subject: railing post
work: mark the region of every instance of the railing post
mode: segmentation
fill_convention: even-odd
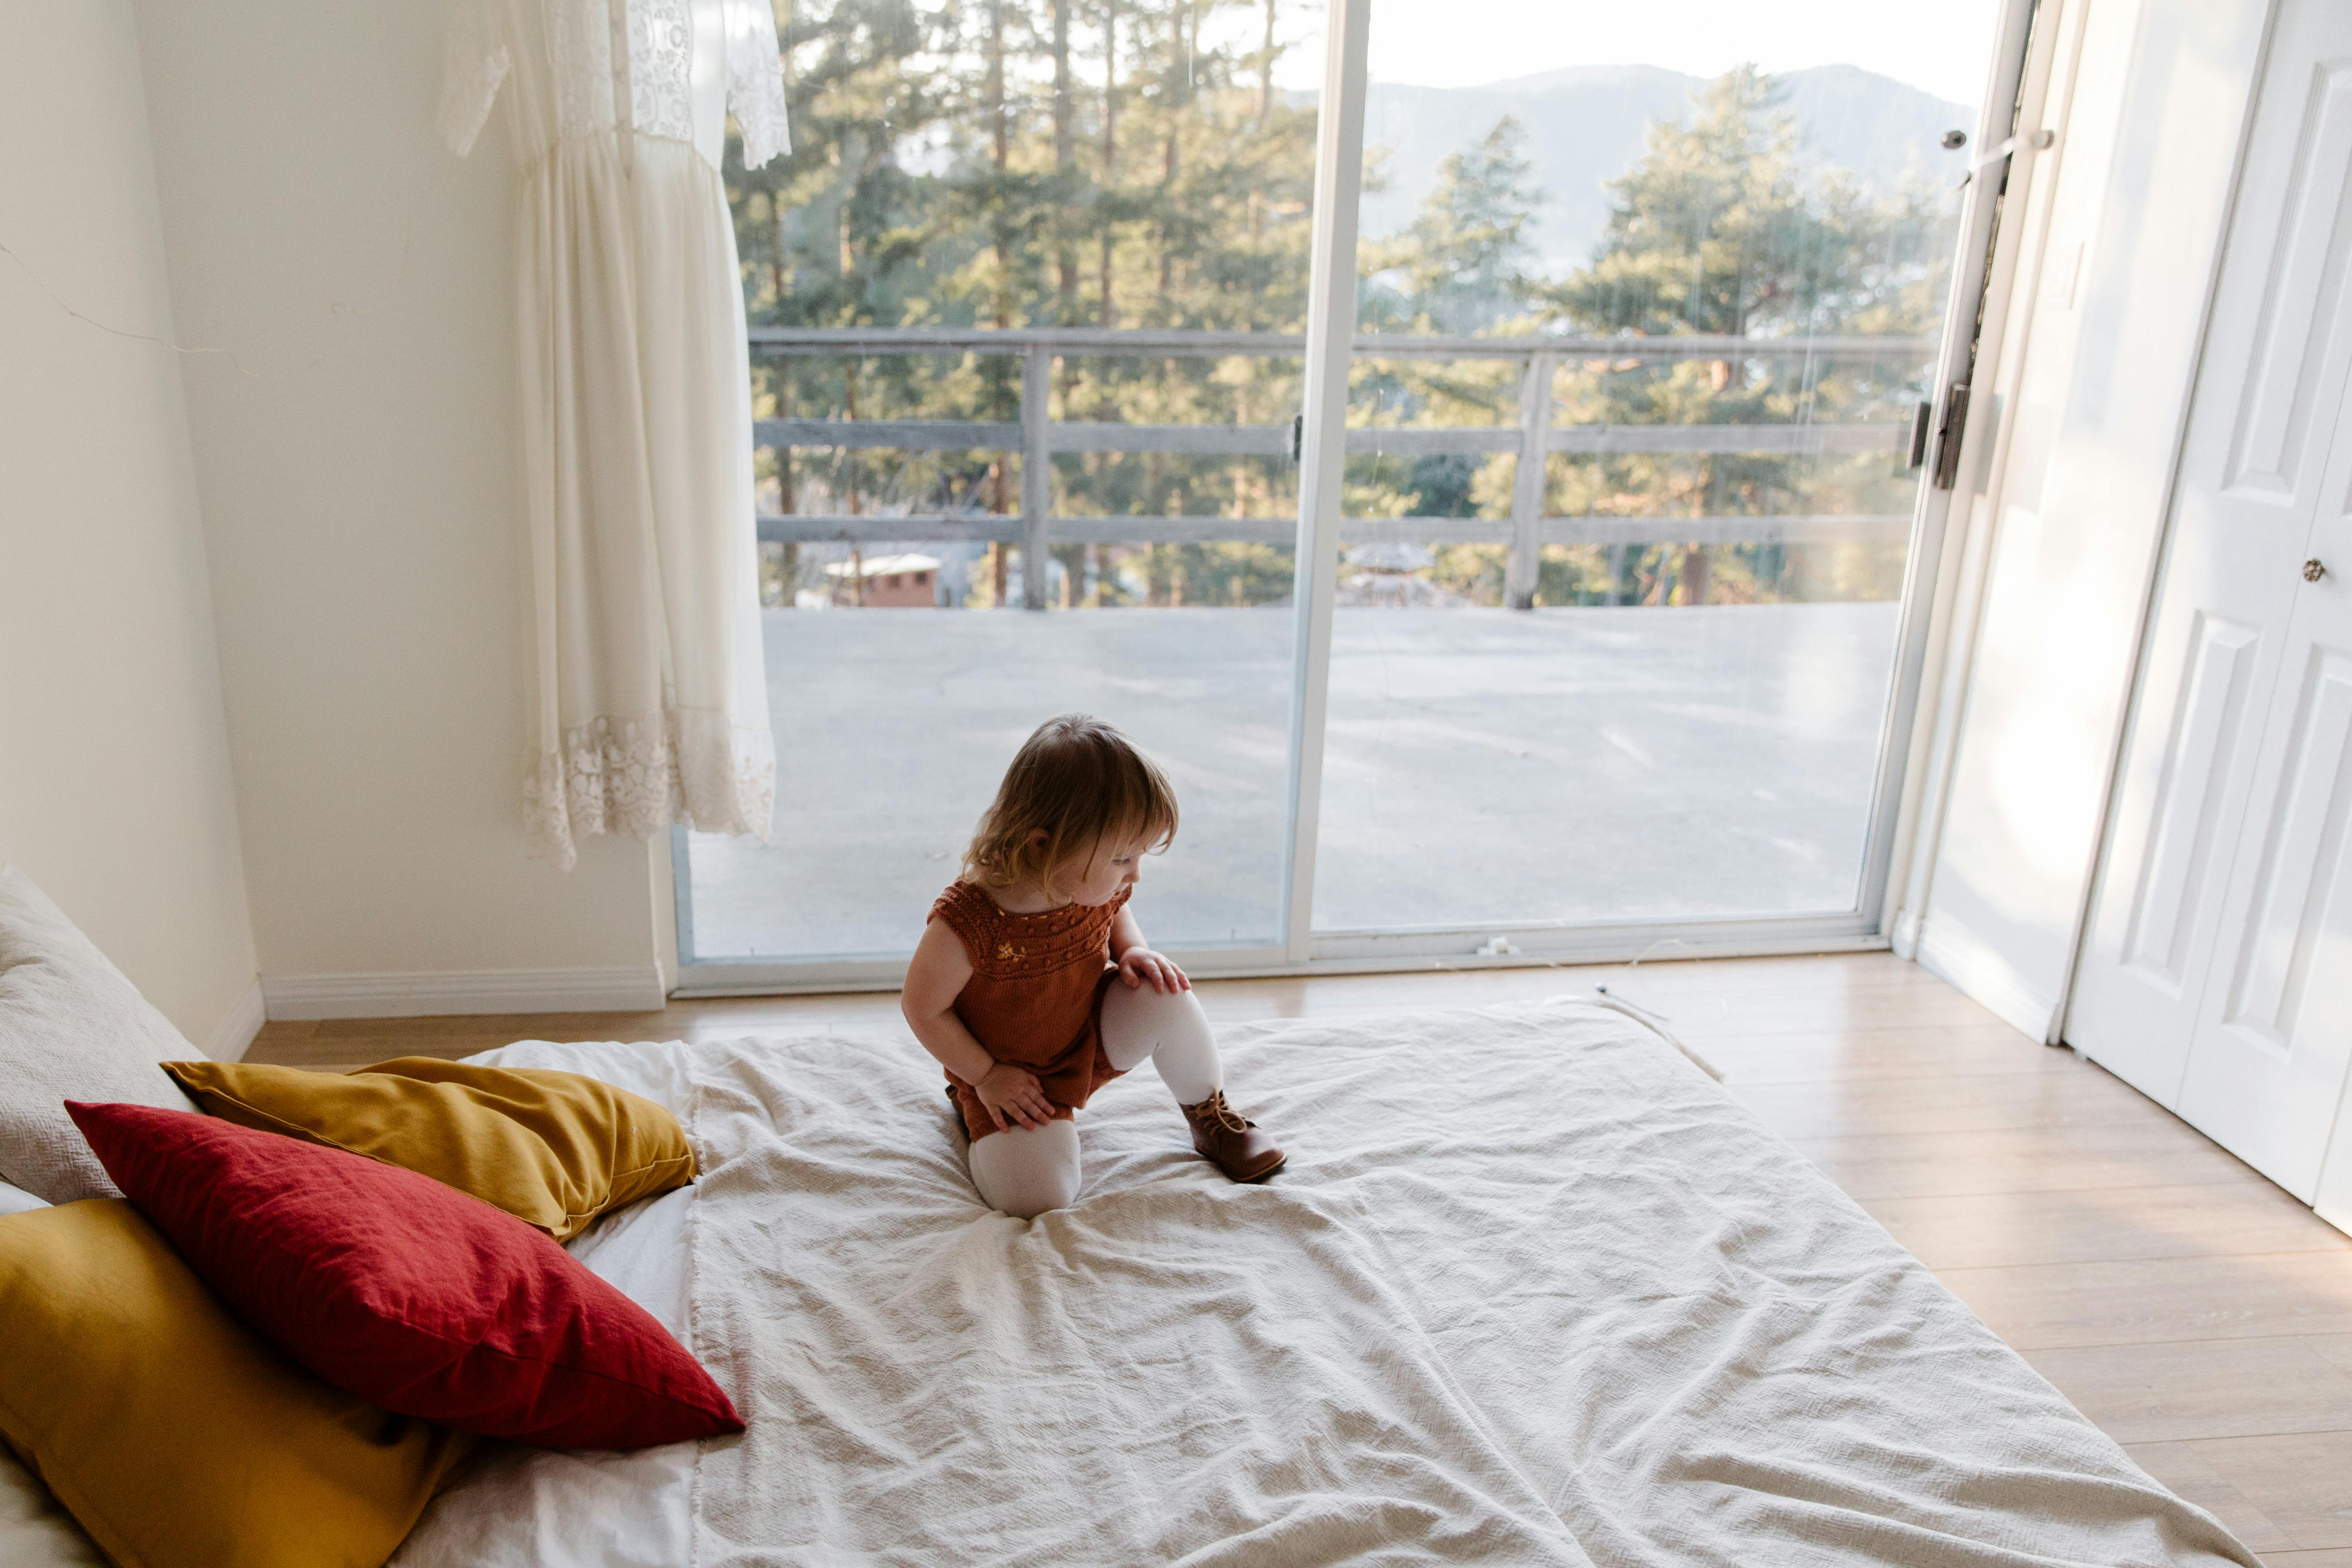
[[[1519,409],[1520,446],[1513,498],[1513,537],[1505,574],[1505,604],[1512,609],[1531,609],[1539,573],[1541,524],[1546,489],[1546,464],[1556,359],[1554,353],[1539,350],[1530,353],[1520,389]]]
[[[1022,435],[1021,506],[1023,523],[1023,574],[1024,608],[1044,611],[1049,605],[1051,472],[1048,445],[1051,353],[1045,346],[1033,343],[1024,348],[1021,409]]]

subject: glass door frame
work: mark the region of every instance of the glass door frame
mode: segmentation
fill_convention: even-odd
[[[1323,92],[1318,104],[1295,570],[1294,644],[1278,942],[1181,948],[1188,972],[1202,978],[1872,950],[1890,946],[1891,898],[1931,761],[1919,703],[1929,651],[1951,615],[1948,522],[1955,500],[1971,493],[1994,421],[1986,399],[1970,407],[1959,382],[1989,379],[1978,352],[1988,280],[2009,273],[1996,247],[2015,245],[2019,225],[1996,230],[2003,197],[2033,165],[2021,131],[2046,87],[2055,26],[2047,26],[2064,0],[1978,0],[2000,9],[1985,94],[1971,143],[1978,150],[1963,200],[1952,285],[1937,359],[1926,477],[1948,448],[1960,483],[1948,489],[1924,476],[1916,499],[1899,609],[1895,672],[1889,685],[1857,899],[1852,910],[1821,914],[1587,921],[1502,919],[1486,923],[1318,933],[1313,915],[1342,500],[1346,416],[1355,344],[1356,264],[1371,14],[1379,0],[1328,0]],[[898,988],[906,958],[703,959],[695,954],[688,830],[673,826],[668,842],[677,963],[671,993],[681,997]],[[1484,955],[1475,950],[1495,937],[1509,937],[1513,952]]]

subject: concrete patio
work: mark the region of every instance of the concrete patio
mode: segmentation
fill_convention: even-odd
[[[1652,609],[1342,608],[1337,612],[1315,923],[1326,930],[1843,910],[1854,902],[1896,622],[1893,603]],[[694,944],[702,958],[904,954],[1018,742],[1045,716],[1078,709],[1115,721],[1163,762],[1181,795],[1184,822],[1173,849],[1147,864],[1136,907],[1149,939],[1169,948],[1267,941],[1276,926],[1293,619],[1287,607],[1029,612],[771,610],[764,627],[780,774],[772,843],[692,837]]]

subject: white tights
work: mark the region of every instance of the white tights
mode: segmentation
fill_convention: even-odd
[[[1110,984],[1101,1007],[1102,1046],[1112,1068],[1129,1071],[1149,1057],[1181,1106],[1206,1100],[1222,1086],[1221,1064],[1207,1019],[1192,991],[1158,992],[1147,984],[1131,989],[1117,978]],[[970,1172],[982,1198],[993,1208],[1023,1219],[1074,1202],[1080,1184],[1079,1139],[1074,1120],[1064,1118],[1034,1129],[1015,1125],[976,1140],[970,1145]]]

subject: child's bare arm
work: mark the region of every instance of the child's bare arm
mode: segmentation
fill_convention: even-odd
[[[1147,946],[1130,906],[1123,906],[1116,912],[1110,935],[1110,948],[1123,982],[1132,990],[1147,981],[1158,991],[1165,993],[1191,989],[1190,979],[1173,961]]]
[[[929,921],[910,963],[902,994],[902,1012],[918,1040],[950,1070],[971,1085],[1001,1130],[1013,1123],[1034,1128],[1051,1119],[1052,1110],[1034,1075],[1015,1065],[995,1061],[954,1013],[953,1004],[974,971],[961,939],[940,921]]]

